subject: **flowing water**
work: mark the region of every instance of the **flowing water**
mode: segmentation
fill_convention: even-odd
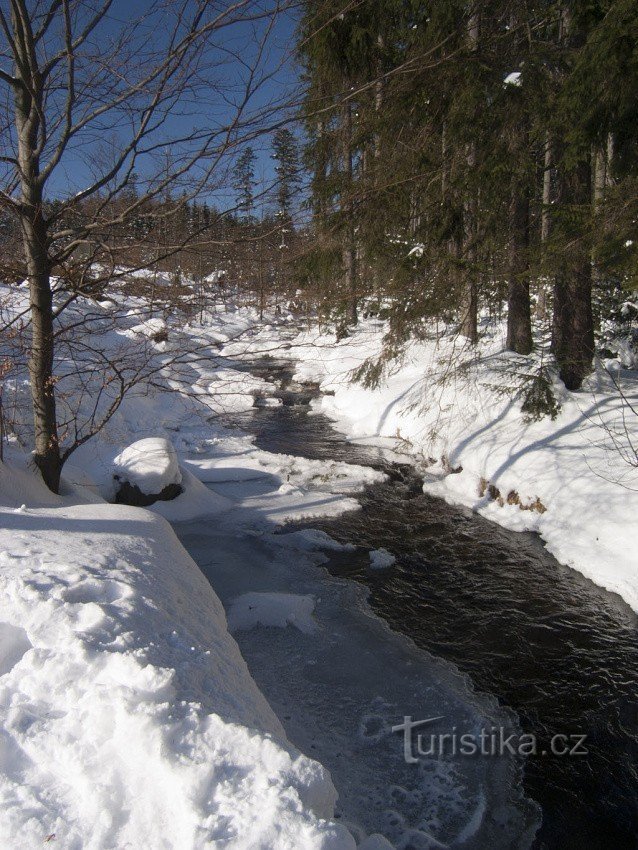
[[[290,366],[268,361],[244,367],[281,383],[283,406],[261,408],[233,417],[233,423],[256,436],[256,445],[262,449],[313,458],[338,460],[381,468],[389,475],[387,482],[370,486],[360,498],[361,510],[331,520],[308,522],[340,541],[357,544],[357,552],[331,555],[328,570],[368,586],[370,605],[394,630],[409,636],[417,645],[469,674],[475,688],[496,697],[502,705],[516,712],[523,731],[537,735],[539,755],[527,757],[524,776],[525,792],[542,806],[543,822],[534,846],[554,850],[638,848],[638,618],[620,598],[601,589],[575,571],[558,564],[535,535],[510,532],[466,510],[423,494],[419,476],[407,465],[388,463],[381,450],[354,445],[338,434],[326,417],[309,411],[309,403],[317,389],[292,385]],[[586,735],[587,756],[540,755],[555,734]],[[385,548],[397,556],[397,564],[388,571],[370,571],[368,549]]]

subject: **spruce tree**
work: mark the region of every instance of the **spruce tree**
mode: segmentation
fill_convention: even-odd
[[[255,178],[255,169],[256,155],[251,147],[247,147],[242,153],[236,163],[233,172],[233,187],[236,192],[236,198],[237,208],[250,220],[254,204]]]
[[[295,137],[288,128],[281,128],[274,133],[272,144],[272,157],[275,161],[276,184],[275,188],[277,207],[277,212],[281,219],[283,226],[291,226],[293,221],[293,211],[295,203],[295,197],[301,182],[301,176],[298,147]]]

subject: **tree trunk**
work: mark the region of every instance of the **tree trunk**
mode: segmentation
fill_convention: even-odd
[[[50,271],[46,248],[46,229],[43,225],[41,211],[34,212],[34,220],[23,219],[22,224],[24,247],[27,260],[31,315],[31,347],[29,359],[29,371],[34,421],[35,461],[48,487],[54,492],[58,492],[62,465],[58,438],[55,395],[55,383],[53,373],[54,343],[53,326],[53,303],[50,282]]]
[[[464,201],[463,224],[463,241],[462,254],[465,264],[465,277],[464,290],[461,307],[462,311],[460,333],[467,338],[472,345],[476,345],[478,341],[478,284],[476,278],[476,233],[477,201],[474,189],[470,187],[470,196]],[[467,21],[466,37],[469,50],[473,52],[479,51],[480,17],[477,12],[473,12]],[[470,142],[466,147],[466,159],[470,172],[475,171],[477,158],[475,142]]]
[[[550,227],[550,206],[552,199],[552,177],[553,157],[552,142],[549,134],[547,132],[545,142],[542,194],[541,229],[540,237],[541,245],[541,253],[544,254],[549,239]],[[545,279],[545,269],[543,269],[542,277],[539,282],[538,289],[537,315],[539,319],[545,320],[547,316],[547,283]]]
[[[356,325],[358,320],[356,261],[356,250],[353,203],[352,198],[353,159],[352,148],[352,128],[351,105],[347,100],[343,107],[343,124],[342,128],[343,140],[343,161],[345,202],[342,206],[345,219],[344,241],[342,251],[342,262],[344,273],[344,285],[346,296],[346,322],[350,325]]]
[[[568,228],[564,259],[557,270],[554,288],[554,306],[552,346],[559,369],[559,375],[569,390],[579,389],[585,376],[591,371],[594,352],[594,333],[592,309],[592,277],[591,254],[587,240],[583,237],[582,226],[577,231],[573,225]],[[591,168],[588,160],[583,160],[566,173],[563,168],[559,180],[559,205],[564,208],[588,210],[591,203]]]
[[[29,371],[34,423],[34,459],[49,489],[58,493],[62,464],[57,427],[54,376],[53,372],[54,352],[53,311],[47,224],[43,212],[42,186],[40,181],[38,148],[42,107],[42,81],[38,67],[28,14],[18,14],[14,7],[12,24],[20,60],[16,68],[17,81],[14,87],[14,101],[18,148],[18,159],[21,177],[20,218],[29,284],[31,319],[31,346],[29,358]]]
[[[554,309],[552,333],[552,348],[559,370],[559,375],[568,390],[579,390],[585,376],[591,371],[594,352],[594,330],[592,306],[592,273],[590,227],[590,218],[592,214],[592,174],[591,157],[588,152],[578,151],[578,158],[575,164],[568,162],[564,148],[557,157],[557,188],[556,209],[559,215],[558,222],[563,251],[562,262],[558,263],[554,286]],[[587,33],[575,29],[570,10],[564,9],[561,16],[561,30],[560,39],[569,49],[583,45]]]
[[[472,188],[470,197],[465,200],[463,208],[463,236],[461,254],[464,261],[464,274],[463,293],[461,307],[461,320],[460,333],[467,338],[472,345],[476,345],[478,341],[478,286],[477,281],[475,232],[476,226],[477,204]],[[468,166],[472,171],[476,165],[476,149],[474,143],[470,143],[467,147],[466,156]]]
[[[512,183],[510,211],[509,277],[508,290],[507,349],[526,356],[531,352],[533,345],[532,341],[530,307],[529,252],[529,195],[514,177]]]

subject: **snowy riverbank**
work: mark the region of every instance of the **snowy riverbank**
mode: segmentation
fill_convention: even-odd
[[[521,385],[522,376],[537,368],[540,361],[503,354],[503,329],[487,330],[477,353],[465,348],[461,339],[452,336],[408,345],[404,358],[388,364],[375,389],[351,382],[352,372],[380,355],[385,325],[376,319],[363,322],[351,336],[338,342],[332,335],[311,331],[301,334],[287,355],[298,360],[297,379],[320,381],[324,393],[317,406],[354,439],[385,443],[414,458],[422,469],[425,491],[467,506],[509,529],[537,531],[556,558],[609,590],[619,594],[638,611],[638,533],[634,519],[638,510],[638,471],[634,452],[638,442],[638,377],[635,371],[621,369],[617,361],[595,371],[579,393],[570,393],[556,380],[552,388],[561,407],[556,420],[528,421],[521,411],[521,399],[510,389]]]
[[[28,385],[20,354],[8,349],[14,365],[4,383],[5,416],[10,409],[14,427],[0,469],[0,800],[0,845],[19,849],[54,841],[71,850],[131,847],[199,848],[218,845],[239,848],[353,848],[353,838],[343,826],[330,822],[337,794],[326,770],[290,746],[281,724],[256,686],[228,629],[220,600],[160,514],[175,520],[220,517],[232,504],[206,487],[182,460],[185,454],[202,455],[211,445],[232,459],[233,450],[207,419],[217,410],[249,408],[264,383],[234,370],[217,356],[217,345],[250,325],[255,315],[221,311],[209,328],[198,330],[169,320],[169,339],[149,339],[164,319],[150,319],[144,302],[129,297],[124,321],[115,327],[109,318],[110,306],[80,299],[74,311],[106,356],[147,358],[155,378],[131,391],[100,434],[78,450],[65,468],[63,496],[52,495],[29,466],[19,443],[29,432]],[[57,368],[65,377],[65,405],[74,404],[80,421],[91,415],[101,374],[76,372],[73,361],[62,359]],[[157,503],[152,511],[107,503],[122,477],[150,493],[175,480],[182,491],[177,500]],[[19,317],[25,302],[25,289],[2,289],[4,308]],[[272,511],[287,504],[296,485],[313,470],[291,471],[279,501],[273,499]],[[326,498],[326,512],[342,510],[353,502],[348,495]],[[249,453],[250,439],[237,436],[234,451]],[[176,456],[162,451],[173,444],[179,453],[179,468]],[[307,510],[311,515],[316,498],[309,497]],[[303,514],[303,498],[294,505]],[[102,404],[110,402],[108,386]]]
[[[354,438],[380,444],[421,466],[428,490],[471,507],[514,529],[537,529],[558,557],[636,604],[630,515],[637,507],[632,474],[603,439],[620,415],[606,375],[595,376],[586,392],[573,396],[555,387],[563,408],[556,422],[525,423],[517,402],[497,388],[512,378],[512,359],[498,356],[498,338],[485,345],[483,356],[443,381],[451,357],[463,360],[467,354],[449,344],[413,344],[374,390],[350,382],[351,372],[380,351],[383,324],[368,320],[347,340],[297,330],[290,316],[264,326],[251,309],[217,308],[196,324],[148,316],[144,303],[130,297],[117,328],[108,319],[109,305],[77,304],[78,317],[91,313],[91,331],[104,352],[136,353],[142,345],[154,379],[131,390],[98,436],[79,448],[65,468],[63,496],[52,496],[29,469],[19,443],[28,431],[27,385],[20,363],[4,382],[16,425],[0,469],[0,631],[0,701],[5,711],[0,752],[0,837],[13,848],[31,847],[52,835],[74,850],[146,845],[165,848],[249,847],[384,850],[413,840],[443,846],[529,846],[538,815],[521,790],[519,765],[506,760],[441,760],[416,772],[407,770],[393,726],[406,714],[444,716],[463,729],[517,721],[471,689],[463,676],[419,652],[371,615],[363,593],[317,569],[334,543],[317,532],[276,533],[287,520],[336,515],[356,507],[356,493],[384,476],[370,468],[262,451],[243,433],[225,428],[210,415],[279,404],[275,383],[247,373],[242,362],[270,354],[295,360],[299,380],[318,380],[327,392],[316,404]],[[146,495],[173,486],[181,493],[144,509],[109,504],[124,481]],[[101,376],[79,375],[65,362],[67,399],[74,398],[81,417],[91,411],[91,384]],[[185,552],[162,517],[172,521],[197,564]],[[393,568],[381,549],[369,563]],[[543,505],[543,512],[508,503],[511,490],[523,506]],[[17,314],[22,307],[20,291],[11,303]],[[621,375],[631,393],[634,375]],[[235,637],[229,636],[221,597]]]
[[[75,309],[80,321],[90,314],[90,333],[104,352],[133,357],[142,345],[154,379],[131,390],[98,436],[79,448],[65,467],[61,497],[47,492],[19,446],[29,429],[26,375],[19,359],[4,384],[4,404],[12,410],[14,429],[0,467],[0,701],[2,712],[0,759],[0,843],[20,850],[54,840],[74,850],[149,846],[183,850],[217,846],[279,850],[386,850],[408,840],[430,841],[435,833],[473,846],[496,835],[525,848],[537,825],[537,812],[521,791],[519,766],[511,760],[439,760],[433,772],[407,770],[393,725],[408,711],[432,711],[473,729],[514,720],[471,692],[466,680],[413,649],[369,614],[364,597],[316,569],[334,543],[319,533],[274,534],[284,521],[337,514],[357,507],[356,492],[384,476],[372,469],[256,450],[251,438],[211,420],[211,413],[248,410],[255,404],[277,404],[274,384],[246,373],[232,355],[238,340],[256,356],[275,334],[277,347],[296,333],[285,325],[259,329],[253,310],[218,309],[197,326],[147,317],[142,301],[128,299],[124,319],[116,328],[109,319],[109,306],[80,301]],[[92,412],[91,386],[103,386],[102,376],[74,371],[74,362],[62,360],[67,404],[74,403],[81,419]],[[146,494],[177,486],[181,494],[143,509],[109,504],[124,481]],[[250,673],[228,628],[218,590],[245,651],[268,649]],[[344,820],[334,821],[337,791],[328,771],[306,754],[333,757]],[[163,517],[180,524],[211,584],[182,547]],[[25,294],[20,290],[5,301],[19,315]],[[295,741],[304,754],[290,744],[281,722],[285,714]],[[275,714],[255,683],[257,675],[277,710]],[[319,690],[315,674],[324,668],[327,681]],[[391,777],[401,777],[401,800]]]

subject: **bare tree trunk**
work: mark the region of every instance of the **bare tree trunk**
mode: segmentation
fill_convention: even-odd
[[[507,332],[507,349],[526,356],[533,348],[531,329],[529,263],[529,197],[527,192],[514,177],[511,190],[508,301]]]
[[[377,72],[377,79],[374,86],[374,103],[375,115],[377,122],[383,108],[384,94],[384,83],[382,75],[382,61],[379,55],[376,72]],[[373,173],[373,183],[375,190],[378,189],[380,174],[380,162],[382,150],[381,143],[381,135],[377,127],[374,134],[373,141],[373,161],[372,165]],[[378,257],[373,257],[372,277],[372,291],[375,297],[379,296],[380,288],[380,281]],[[377,45],[380,55],[386,46],[383,35],[379,33],[377,37]]]
[[[547,133],[545,143],[543,177],[541,223],[541,232],[540,236],[541,246],[541,252],[545,253],[550,231],[550,206],[552,199],[552,179],[553,153],[552,142],[549,133]],[[537,313],[538,318],[544,321],[547,317],[547,284],[544,278],[539,282],[538,292]]]
[[[552,334],[552,349],[559,368],[559,376],[570,391],[579,389],[585,376],[591,371],[594,352],[594,328],[592,306],[592,280],[591,241],[587,236],[592,204],[592,174],[591,157],[585,154],[573,165],[565,161],[564,150],[561,157],[557,156],[557,207],[561,214],[560,225],[564,248],[562,261],[558,265],[554,286],[554,308]],[[570,10],[563,10],[561,18],[561,41],[569,47],[583,43],[584,33],[574,31]]]
[[[613,154],[613,136],[609,133],[606,142],[603,146],[594,147],[592,151],[593,185],[593,215],[599,238],[607,233],[608,228],[603,207],[606,191],[611,183],[611,162]],[[593,284],[600,296],[604,290],[605,283],[603,271],[600,266],[594,247],[592,245],[592,266]],[[595,310],[594,315],[594,325],[597,330],[600,326],[600,310]]]
[[[522,355],[530,354],[533,346],[531,324],[530,282],[529,267],[530,217],[530,196],[528,168],[521,169],[520,162],[525,162],[530,146],[529,117],[525,103],[522,112],[518,112],[510,137],[510,154],[513,165],[510,184],[508,289],[507,306],[507,349]],[[527,41],[520,36],[520,18],[516,11],[512,11],[510,18],[510,27],[515,34],[517,54],[523,59],[527,54]]]
[[[29,369],[34,425],[35,460],[48,487],[58,493],[62,466],[57,427],[53,365],[54,352],[53,311],[47,225],[43,212],[43,200],[39,169],[38,145],[42,111],[42,81],[38,66],[29,16],[22,3],[16,3],[13,8],[12,20],[17,56],[18,74],[14,86],[15,117],[17,134],[21,189],[20,221],[28,274],[31,314],[31,347],[29,359]]]
[[[583,379],[591,370],[594,351],[594,332],[592,308],[592,277],[591,254],[588,243],[580,234],[573,234],[570,244],[566,246],[565,257],[557,270],[554,288],[554,309],[552,335],[552,346],[559,368],[559,375],[569,390],[579,390]],[[583,160],[568,172],[560,175],[558,201],[562,205],[587,209],[591,198],[591,167],[588,160]]]
[[[463,225],[463,240],[462,255],[465,262],[466,272],[466,279],[464,285],[464,293],[461,307],[462,313],[460,333],[468,339],[472,345],[476,345],[478,341],[478,283],[476,277],[476,232],[477,200],[472,188],[470,197],[464,202]],[[469,49],[473,52],[478,51],[480,20],[479,13],[470,14],[467,25],[467,41]],[[466,161],[471,172],[475,169],[477,160],[475,142],[470,142],[466,147]]]
[[[352,118],[350,101],[344,102],[342,118],[344,189],[346,199],[343,208],[345,219],[344,241],[342,251],[342,261],[344,272],[344,283],[346,295],[346,322],[351,325],[356,325],[358,320],[357,301],[356,251],[353,203],[352,198],[353,159],[352,146]]]
[[[473,194],[470,198],[465,200],[463,212],[463,239],[461,253],[465,266],[465,274],[464,289],[461,307],[462,313],[460,333],[468,339],[472,345],[476,345],[478,341],[478,288],[476,264],[476,226],[477,204],[476,199]],[[470,143],[467,148],[466,158],[469,169],[474,169],[476,165],[476,149],[474,143]]]

